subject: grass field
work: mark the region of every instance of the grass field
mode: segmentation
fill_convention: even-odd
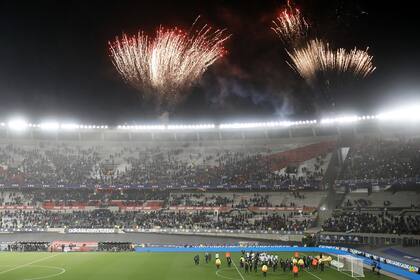
[[[203,254],[200,254],[200,263],[197,267],[193,262],[194,253],[131,253],[0,253],[0,280],[39,280],[43,279],[60,280],[139,280],[186,280],[190,279],[199,280],[241,280],[264,279],[261,272],[256,273],[252,272],[246,273],[237,266],[239,254],[231,254],[236,265],[229,268],[223,258],[222,267],[217,271],[213,263],[205,264]],[[300,272],[298,279],[310,280],[343,280],[352,278],[347,275],[327,267],[325,272],[316,271]],[[291,273],[278,270],[274,273],[269,271],[266,279],[293,279]],[[380,278],[365,270],[366,279],[393,279],[382,274]],[[278,253],[279,257],[290,257],[290,253]]]

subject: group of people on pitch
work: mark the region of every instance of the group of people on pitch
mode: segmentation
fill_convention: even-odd
[[[245,274],[254,271],[256,274],[260,268],[265,278],[270,267],[274,273],[280,267],[285,272],[289,271],[293,273],[294,277],[298,277],[299,271],[303,269],[307,269],[311,268],[316,270],[319,269],[324,272],[325,264],[329,264],[331,261],[331,257],[321,255],[313,257],[313,256],[300,256],[298,252],[294,253],[293,257],[284,259],[280,258],[276,255],[268,254],[264,252],[248,252],[242,251],[239,261],[239,268],[244,270]],[[219,253],[215,253],[215,265],[218,270],[221,266],[222,262]],[[232,263],[231,252],[226,252],[225,256],[228,267],[231,267]],[[206,251],[205,258],[206,263],[211,263],[212,255]],[[198,253],[194,258],[195,265],[198,265],[200,260]]]
[[[318,269],[318,268],[323,272],[325,268],[325,264],[331,262],[331,257],[325,257],[321,255],[316,257],[310,256],[304,256],[300,257],[298,252],[295,252],[293,257],[284,259],[280,258],[276,255],[269,254],[262,252],[263,253],[255,252],[244,252],[243,250],[240,260],[240,267],[244,269],[245,273],[252,271],[257,272],[259,265],[264,276],[265,277],[270,267],[274,273],[279,268],[285,272],[289,271],[293,273],[294,277],[298,276],[300,270],[309,268]]]

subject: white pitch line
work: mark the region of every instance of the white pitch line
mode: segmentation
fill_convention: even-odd
[[[4,268],[8,269],[8,268],[16,266],[17,265],[0,265],[0,268]],[[0,271],[1,273],[1,269]]]
[[[24,279],[27,280],[38,280],[52,278],[60,275],[66,272],[66,270],[65,269],[61,267],[51,266],[33,265],[30,266],[33,267],[50,268],[58,270],[60,270],[60,272],[53,274],[32,278]]]
[[[234,261],[232,259],[232,262],[235,268],[239,274],[241,276],[242,280],[246,280],[245,279],[237,267]]]
[[[303,271],[304,271],[316,278],[320,280],[322,280],[322,278],[321,278],[316,275],[312,273],[307,270],[303,269]]]
[[[216,274],[219,278],[220,277],[231,280],[240,280],[240,279],[228,277],[229,276],[225,276],[221,274],[219,274],[219,272],[228,270],[224,268],[221,269],[217,270],[216,269]]]
[[[303,271],[304,271],[316,278],[320,280],[324,280],[323,279],[312,273],[306,269],[303,269]],[[306,254],[302,253],[300,254],[303,255],[307,257],[308,257]]]
[[[57,256],[60,254],[54,254],[54,255],[46,257],[36,260],[33,261],[25,264],[19,265],[3,271],[0,271],[0,274],[3,274],[17,269],[32,265],[32,264],[40,262]]]

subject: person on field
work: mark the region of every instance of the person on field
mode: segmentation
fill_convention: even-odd
[[[284,273],[286,270],[286,263],[285,262],[281,257],[280,262],[280,266]]]
[[[277,256],[273,258],[273,262],[272,266],[273,268],[273,272],[276,272],[278,265],[278,257]]]
[[[199,265],[199,255],[198,254],[194,256],[194,259],[195,265]]]
[[[304,260],[301,258],[300,258],[297,263],[298,263],[298,265],[302,270],[304,268],[304,264],[305,264]]]
[[[231,261],[232,263],[231,258],[231,253],[230,252],[226,252],[225,257],[226,255],[226,259],[229,267],[231,266]]]
[[[239,263],[240,261],[240,267],[243,268],[244,268],[244,262],[245,260],[243,256],[241,256],[240,259]]]
[[[253,266],[255,274],[258,270],[258,258],[255,258],[253,261]]]
[[[246,260],[244,265],[245,269],[245,273],[248,273],[249,267],[249,262],[250,261]]]
[[[381,265],[378,261],[376,268],[376,273],[379,277],[381,274],[380,275]]]
[[[306,258],[305,263],[305,267],[308,268],[311,266],[311,257],[310,256]]]
[[[285,267],[284,272],[286,270],[290,270],[291,272],[291,261],[287,258],[285,262]]]
[[[375,273],[376,268],[377,264],[374,260],[371,265],[372,272]]]
[[[317,269],[318,264],[318,260],[315,258],[313,258],[312,263],[312,265],[313,269]]]
[[[325,267],[325,263],[321,258],[319,261],[319,265],[321,272],[323,272]]]
[[[215,263],[217,269],[219,269],[221,265],[221,260],[218,258],[216,258]]]
[[[298,277],[298,275],[299,269],[297,265],[294,265],[292,270],[294,278]]]
[[[262,267],[263,276],[266,277],[267,275],[268,267],[265,263]]]
[[[205,252],[205,262],[208,263],[209,261],[209,253],[207,252]]]

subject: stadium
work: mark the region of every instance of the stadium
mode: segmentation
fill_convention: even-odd
[[[80,83],[80,93],[67,96],[59,89],[40,94],[24,88],[28,102],[17,102],[13,96],[13,85],[33,81],[23,76],[16,81],[7,73],[8,82],[0,81],[1,108],[0,121],[0,280],[67,280],[80,279],[103,280],[123,279],[212,280],[292,279],[317,280],[350,279],[420,279],[420,101],[417,91],[411,98],[412,102],[392,102],[390,107],[377,100],[365,110],[361,110],[369,96],[351,110],[339,104],[349,95],[340,86],[357,88],[387,65],[382,63],[375,64],[370,49],[340,48],[311,33],[318,18],[314,7],[304,1],[252,5],[258,12],[237,3],[238,15],[232,15],[234,9],[222,1],[208,4],[218,12],[206,11],[207,4],[195,4],[190,10],[204,10],[205,16],[196,18],[189,30],[158,24],[144,14],[144,26],[152,25],[156,37],[139,28],[141,22],[126,20],[116,11],[118,4],[99,12],[94,4],[78,3],[65,9],[72,20],[70,30],[78,30],[78,14],[82,21],[81,30],[98,31],[107,25],[115,39],[108,35],[107,69],[96,65],[96,70],[112,73],[101,76],[99,84],[105,83],[111,93],[120,88],[127,96],[134,93],[141,98],[122,103],[104,92],[101,96],[106,113],[93,107],[85,110],[71,100],[98,97],[85,97],[96,78],[85,80],[86,70],[70,71]],[[309,102],[304,96],[296,97],[296,103],[310,107],[285,114],[287,105],[278,109],[271,93],[253,93],[251,105],[238,101],[251,95],[231,96],[236,89],[230,88],[223,103],[228,103],[233,113],[223,111],[213,104],[194,100],[193,96],[214,88],[214,80],[258,88],[260,76],[257,69],[249,76],[231,65],[235,60],[220,63],[238,49],[234,33],[241,33],[232,18],[239,17],[240,27],[250,14],[261,16],[263,24],[270,17],[267,37],[255,37],[262,41],[273,36],[281,48],[284,68],[278,71],[294,82],[283,86],[297,95],[300,89],[293,88],[299,83],[312,95]],[[56,40],[67,21],[54,17],[39,25],[53,29],[56,39],[37,39],[31,44],[47,44],[62,50]],[[45,83],[33,84],[41,87],[66,87],[54,68],[35,70],[51,74]],[[20,7],[11,5],[7,19],[12,23],[1,31],[19,31]],[[366,15],[337,1],[339,14],[361,17]],[[226,29],[216,29],[199,22],[212,15],[217,23],[226,21]],[[120,121],[117,112],[128,110],[137,106],[133,118]],[[49,108],[42,106],[60,95],[65,101]],[[54,64],[71,55],[63,53],[58,57],[52,56],[48,63]],[[223,67],[236,74],[235,82],[225,77]],[[264,112],[263,116],[247,115],[247,107]],[[136,30],[137,35],[116,35],[125,28]],[[269,100],[275,109],[270,110],[254,99]],[[48,3],[46,10],[60,15],[58,6]],[[332,4],[320,4],[322,19]],[[100,118],[85,119],[75,116],[86,112]],[[65,49],[70,53],[81,50],[76,43]],[[119,18],[116,22],[104,18],[108,12]],[[257,54],[263,52],[264,43],[256,43]],[[144,112],[144,107],[152,107],[153,118]],[[191,17],[180,12],[178,20]],[[108,26],[118,23],[118,32]],[[11,64],[21,65],[15,56]],[[98,16],[93,21],[86,13]],[[35,50],[28,56],[38,57]],[[206,116],[196,113],[195,106]],[[373,92],[372,98],[383,97]],[[127,18],[136,17],[128,12]],[[20,48],[16,40],[12,45]]]

